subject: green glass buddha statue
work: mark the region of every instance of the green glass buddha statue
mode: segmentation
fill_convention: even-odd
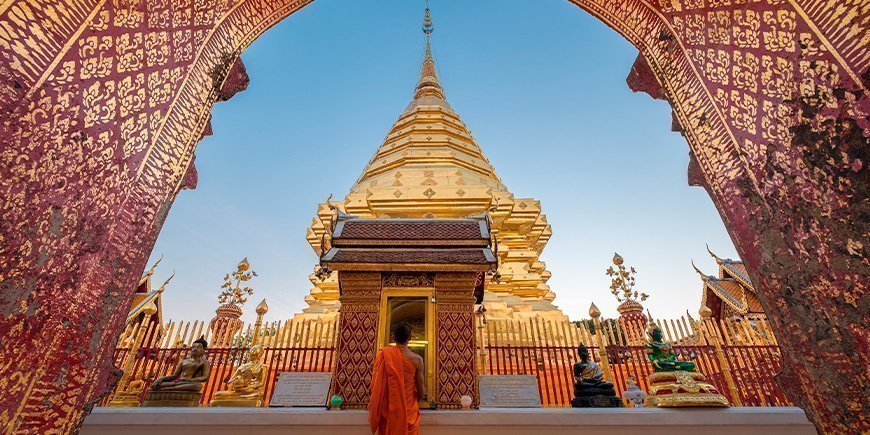
[[[647,331],[648,335],[647,353],[655,372],[666,372],[681,371],[692,372],[696,369],[694,362],[678,361],[672,350],[672,346],[668,343],[663,341],[663,334],[661,328],[654,323],[651,323]]]

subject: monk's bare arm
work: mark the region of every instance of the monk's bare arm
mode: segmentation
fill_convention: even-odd
[[[424,374],[424,363],[422,357],[418,356],[412,360],[416,368],[416,397],[419,402],[424,397],[426,393],[425,389]]]

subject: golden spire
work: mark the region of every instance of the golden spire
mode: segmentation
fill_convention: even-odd
[[[425,53],[421,72],[421,76],[415,91],[414,99],[419,99],[423,97],[433,97],[444,100],[445,96],[436,72],[434,60],[431,53],[430,40],[430,36],[434,29],[432,22],[430,12],[427,4],[422,29],[426,39]]]

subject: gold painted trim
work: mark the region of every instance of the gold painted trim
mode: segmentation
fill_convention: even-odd
[[[107,0],[100,0],[94,6],[90,13],[85,19],[79,27],[70,37],[58,52],[54,59],[45,69],[42,75],[27,92],[24,97],[18,100],[18,104],[13,112],[23,103],[27,101],[48,79],[53,73],[55,69],[70,48],[77,42],[79,37],[97,14],[102,8]],[[4,8],[8,8],[14,0],[10,0],[8,4],[4,5]],[[0,13],[4,12],[0,9]]]
[[[414,263],[389,264],[381,263],[346,263],[325,261],[324,264],[329,264],[332,269],[336,271],[374,271],[397,272],[485,272],[490,270],[492,264],[458,264],[454,263],[446,264]]]
[[[187,85],[192,75],[198,72],[195,67],[200,60],[203,53],[209,45],[209,43],[224,22],[237,10],[245,4],[243,0],[230,9],[214,23],[208,34],[197,51],[191,63],[188,71],[184,79],[179,86],[178,90],[153,136],[150,146],[146,150],[142,157],[140,166],[137,169],[134,179],[138,179],[146,167],[149,156],[156,147],[163,131],[170,118],[170,114],[174,111],[177,103],[184,93],[183,91]],[[184,179],[184,173],[180,178],[181,183]],[[197,142],[201,139],[197,138]]]
[[[638,0],[660,18],[665,27],[669,30],[674,40],[679,45],[686,63],[691,69],[698,81],[700,87],[707,96],[710,104],[718,116],[723,128],[730,138],[732,142],[734,151],[739,159],[743,164],[744,170],[752,182],[757,193],[761,194],[762,191],[756,178],[742,152],[738,142],[728,122],[710,93],[695,65],[688,57],[688,52],[667,18],[656,9],[646,0]],[[760,195],[767,211],[771,211],[764,196]],[[694,128],[684,128],[686,134],[690,134]],[[673,84],[668,83],[670,90],[674,88]],[[697,159],[699,153],[694,153]],[[645,56],[647,60],[649,65],[649,58]]]
[[[435,247],[446,246],[457,247],[466,247],[470,249],[475,249],[489,246],[490,241],[483,237],[471,239],[456,239],[452,240],[434,239],[366,239],[335,238],[332,243],[332,246],[338,248],[345,248],[357,246],[381,246],[388,248],[398,246]]]
[[[827,48],[828,50],[835,58],[856,84],[858,86],[866,93],[868,90],[846,61],[829,41],[801,7],[797,4],[795,0],[787,0],[794,7],[796,12],[802,17],[810,28]]]

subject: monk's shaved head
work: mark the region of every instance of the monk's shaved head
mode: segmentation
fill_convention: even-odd
[[[397,344],[401,344],[403,345],[407,344],[410,338],[411,334],[411,328],[409,324],[405,323],[400,323],[394,327],[394,336]]]

